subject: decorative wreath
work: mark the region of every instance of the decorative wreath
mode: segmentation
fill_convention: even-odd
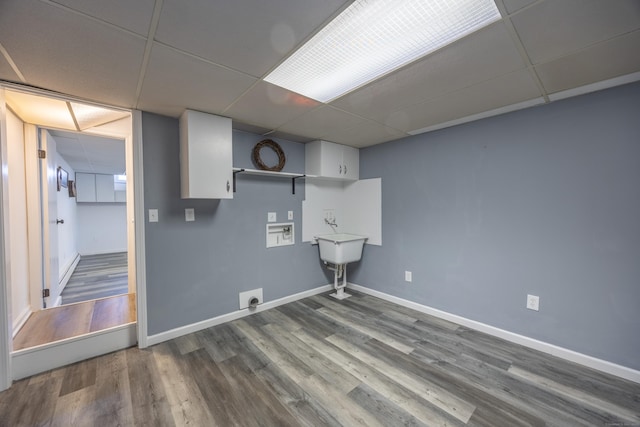
[[[270,139],[264,139],[255,145],[252,151],[252,158],[257,167],[262,170],[273,171],[279,172],[283,169],[286,162],[285,154],[283,150],[279,144],[274,141]],[[278,156],[279,161],[277,165],[273,166],[269,166],[265,165],[260,156],[260,152],[263,147],[268,147],[272,149]]]

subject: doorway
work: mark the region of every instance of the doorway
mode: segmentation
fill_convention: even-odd
[[[22,254],[6,256],[8,265],[18,264],[18,268],[8,268],[11,300],[11,320],[15,338],[24,330],[37,330],[54,325],[69,325],[88,324],[86,328],[77,328],[76,334],[69,336],[67,331],[75,328],[61,327],[42,334],[50,341],[33,341],[35,346],[42,347],[52,341],[67,340],[124,324],[129,324],[136,321],[136,259],[132,170],[132,117],[130,112],[71,101],[21,91],[4,89],[8,115],[22,124],[22,136],[24,151],[24,180],[26,212],[24,224],[10,224],[11,233],[19,235],[26,228],[28,250]],[[81,138],[118,141],[122,149],[122,161],[116,173],[93,169],[79,173],[110,176],[114,199],[105,209],[117,207],[121,214],[122,244],[116,251],[120,257],[119,268],[124,264],[125,292],[118,292],[119,297],[102,296],[87,303],[74,301],[62,306],[64,289],[82,258],[81,252],[67,253],[64,234],[59,235],[56,243],[55,231],[78,225],[78,212],[73,220],[62,218],[52,200],[72,200],[76,206],[78,176],[71,165],[79,161],[75,156],[86,152],[88,148],[77,149],[66,159],[61,154],[69,144],[68,140]],[[109,155],[104,149],[94,160],[94,167],[106,167]],[[29,154],[43,151],[48,151],[44,159],[33,159]],[[8,176],[12,184],[20,179],[19,175],[14,176],[10,166]],[[31,319],[36,323],[36,328],[27,328]],[[128,180],[114,178],[115,175],[128,176]],[[119,185],[121,189],[116,202],[115,195]],[[54,314],[65,321],[50,319]],[[98,237],[94,236],[93,244],[100,244]],[[28,261],[26,271],[23,263],[25,255]],[[18,192],[9,187],[9,194]],[[112,217],[112,211],[102,215]],[[57,265],[62,273],[55,273]],[[65,115],[72,119],[59,119]],[[54,186],[51,190],[52,175]]]

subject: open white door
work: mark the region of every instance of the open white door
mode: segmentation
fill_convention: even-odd
[[[58,236],[57,200],[58,182],[58,174],[56,162],[56,146],[55,141],[46,129],[40,129],[40,149],[46,153],[40,164],[42,221],[43,290],[48,291],[49,296],[44,299],[44,308],[60,305],[59,275]]]

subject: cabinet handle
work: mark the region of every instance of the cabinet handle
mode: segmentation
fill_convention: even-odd
[[[342,165],[339,165],[339,174],[342,174]]]
[[[231,191],[230,190],[230,184],[229,180],[227,180],[226,187],[227,192]]]
[[[347,165],[344,165],[344,173],[346,176],[347,172]]]

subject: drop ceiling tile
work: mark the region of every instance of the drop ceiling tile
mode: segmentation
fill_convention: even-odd
[[[265,135],[269,138],[276,139],[282,139],[295,142],[302,143],[307,143],[315,140],[318,138],[308,137],[302,137],[296,134],[292,134],[280,131],[276,131]]]
[[[563,56],[584,48],[593,44],[640,28],[640,3],[636,0],[619,0],[613,1],[591,0],[564,0],[562,1],[544,1],[514,16],[512,21],[531,60],[535,64]]]
[[[129,108],[134,105],[135,92],[145,46],[144,40],[106,25],[40,1],[28,0],[7,0],[2,3],[3,12],[0,16],[0,39],[29,84],[64,93]]]
[[[155,0],[111,0],[107,2],[103,1],[69,0],[51,0],[54,2],[85,14],[131,31],[145,36],[148,35],[150,25],[154,10]]]
[[[317,101],[310,99],[263,81],[259,81],[234,104],[225,112],[225,115],[232,117],[236,120],[250,124],[268,128],[275,129],[319,105]]]
[[[215,65],[200,59],[160,44],[154,43],[145,76],[138,104],[139,109],[169,116],[177,117],[187,108],[217,114],[221,114],[234,100],[245,92],[257,79],[235,71]]]
[[[186,2],[179,0],[165,0],[156,34],[156,40],[256,77],[261,77],[283,59],[290,51],[304,40],[347,2],[343,0],[332,0],[318,1],[312,0],[298,1],[282,0],[260,1],[238,1],[216,2],[209,0],[193,0]]]
[[[590,48],[554,61],[536,66],[536,70],[547,92],[553,93],[640,71],[640,30],[594,46]]]
[[[368,121],[358,124],[347,129],[338,129],[332,130],[322,137],[323,140],[339,143],[359,148],[394,140],[407,136],[407,134],[396,129],[391,128],[375,122]]]
[[[73,130],[77,130],[67,107],[66,102],[61,100],[12,90],[5,90],[5,96],[6,102],[20,119],[26,123],[35,124],[46,127]]]
[[[356,114],[382,122],[387,120],[393,111],[428,100],[459,89],[524,67],[523,60],[503,22],[497,22],[433,54],[409,67],[334,101],[331,105]]]
[[[408,132],[466,117],[483,112],[492,110],[533,99],[541,96],[537,86],[527,70],[519,70],[498,78],[480,83],[446,95],[440,98],[396,112],[396,125],[401,126],[401,130]]]
[[[76,172],[83,172],[113,174],[124,172],[126,167],[125,156],[125,144],[123,140],[92,136],[81,133],[52,130],[50,132],[56,142],[56,148],[58,152]]]
[[[538,0],[503,0],[503,2],[508,13],[511,14],[531,4],[536,2]]]
[[[277,130],[295,134],[299,134],[306,135],[315,139],[320,139],[331,130],[340,129],[345,129],[367,121],[357,116],[329,106],[324,105],[298,117],[282,126]]]
[[[272,129],[262,127],[244,123],[233,119],[232,124],[233,129],[238,131],[251,133],[259,135],[263,135],[268,133],[272,131]]]
[[[86,129],[84,131],[85,134],[89,134],[102,135],[110,137],[119,138],[124,138],[131,134],[132,131],[131,116],[130,114],[128,117],[108,123],[98,126]]]
[[[9,63],[1,53],[0,55],[0,79],[8,81],[19,82],[19,77],[14,71]]]

